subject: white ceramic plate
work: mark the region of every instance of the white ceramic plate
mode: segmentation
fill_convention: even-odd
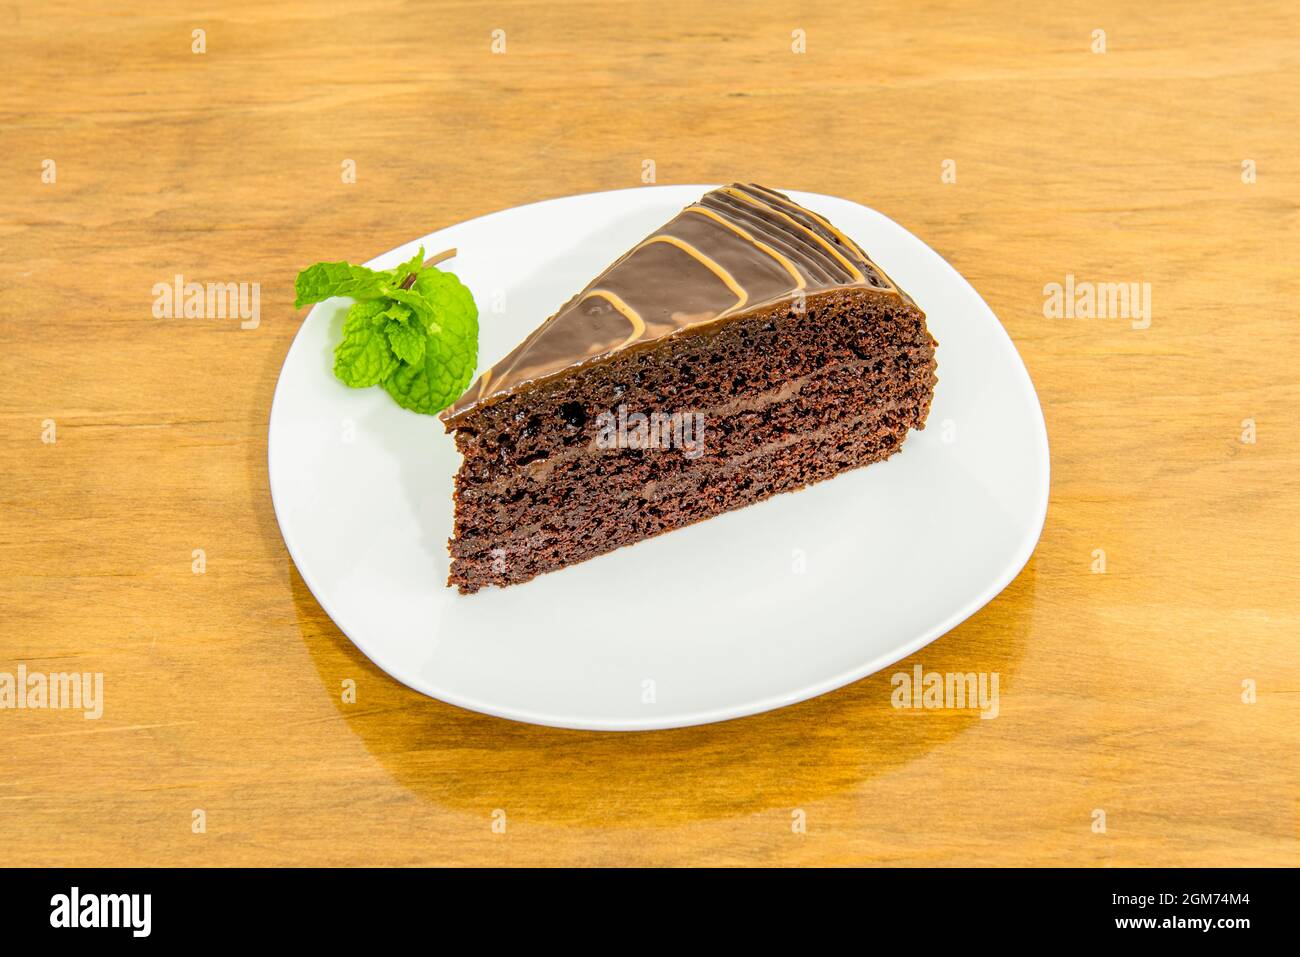
[[[934,251],[889,218],[845,199],[792,191],[790,195],[852,236],[924,309],[938,346],[938,384],[927,429],[910,434],[901,453],[886,461],[515,586],[464,596],[445,586],[452,519],[452,480],[460,458],[438,419],[401,410],[382,389],[350,390],[332,377],[332,356],[348,301],[334,299],[311,310],[288,352],[276,390],[269,422],[269,474],[274,506],[286,544],[312,594],[343,632],[382,670],[418,691],[464,708],[533,723],[586,729],[637,730],[702,724],[766,711],[830,691],[890,665],[947,632],[996,596],[1027,562],[1041,531],[1048,500],[1049,456],[1043,416],[1028,373],[998,320],[972,287]],[[473,291],[481,311],[480,370],[498,359],[610,262],[711,187],[665,186],[581,195],[505,210],[438,231],[378,257],[372,265],[390,268],[424,246],[428,255],[455,246],[460,254],[447,264]]]

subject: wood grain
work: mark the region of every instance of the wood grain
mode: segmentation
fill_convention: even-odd
[[[1300,13],[1294,3],[1131,5],[883,3],[857,13],[842,5],[552,2],[493,5],[378,2],[173,4],[147,15],[121,3],[21,2],[0,7],[0,61],[4,66],[0,160],[0,668],[105,673],[105,716],[96,722],[69,711],[0,711],[0,840],[6,864],[1296,864],[1300,817],[1296,754],[1300,725],[1300,475],[1298,348]],[[279,366],[302,317],[290,305],[296,269],[322,257],[359,260],[473,215],[553,196],[638,185],[647,159],[661,184],[749,180],[840,195],[872,205],[922,237],[972,281],[1014,337],[1041,395],[1053,449],[1052,504],[1036,557],[998,600],[915,658],[927,669],[999,672],[1001,716],[893,710],[888,673],[776,713],[709,727],[622,737],[539,729],[463,712],[397,686],[358,654],[312,600],[282,546],[267,490],[265,425]],[[261,283],[261,323],[152,318],[153,284],[186,279]],[[1152,322],[1044,318],[1044,284],[1077,280],[1151,283]],[[490,52],[492,30],[506,30],[506,53]],[[193,29],[206,30],[206,53],[191,53]],[[357,682],[357,703],[340,701],[343,680]],[[791,52],[793,30],[806,31],[806,54]],[[205,550],[206,574],[192,573],[193,550]]]

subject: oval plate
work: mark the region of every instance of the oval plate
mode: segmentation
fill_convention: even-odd
[[[934,251],[886,216],[844,199],[790,190],[788,194],[853,237],[919,304],[938,343],[938,385],[926,430],[909,434],[902,451],[889,460],[514,586],[464,596],[445,586],[458,454],[438,419],[401,410],[382,389],[349,390],[332,375],[332,351],[349,301],[334,299],[312,308],[287,354],[272,403],[268,439],[269,477],[275,511],[289,552],[317,601],[343,632],[379,667],[409,687],[457,706],[520,721],[579,729],[642,730],[708,723],[770,710],[830,691],[890,665],[944,634],[994,598],[1027,563],[1042,529],[1048,500],[1049,458],[1043,415],[1026,369],[997,318],[970,285]],[[614,259],[712,186],[664,186],[573,196],[497,212],[436,232],[379,256],[371,265],[389,269],[424,247],[428,255],[455,246],[460,253],[447,264],[473,291],[480,309],[480,370],[499,358]]]

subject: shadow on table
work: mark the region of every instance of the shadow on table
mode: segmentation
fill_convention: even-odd
[[[926,672],[998,672],[1001,693],[1012,693],[1033,617],[1036,565],[1033,559],[1017,579],[989,606],[909,659],[834,692],[774,712],[693,728],[634,733],[583,732],[532,726],[474,713],[425,697],[388,677],[351,644],[319,607],[295,568],[291,570],[292,592],[303,637],[328,694],[371,753],[405,788],[426,799],[456,810],[507,809],[512,820],[537,820],[552,824],[642,827],[722,818],[777,808],[801,807],[908,764],[955,737],[991,725],[972,711],[907,711],[891,706],[891,676],[921,663]],[[342,703],[342,681],[351,678],[357,685],[356,704]]]

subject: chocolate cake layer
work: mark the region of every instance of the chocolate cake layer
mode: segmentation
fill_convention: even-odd
[[[851,419],[835,421],[800,430],[764,430],[763,436],[751,438],[747,448],[725,457],[691,460],[679,459],[677,467],[665,469],[656,467],[666,456],[643,454],[610,476],[602,468],[611,458],[601,459],[597,467],[553,476],[544,483],[523,483],[504,493],[462,499],[468,533],[457,539],[456,555],[470,555],[477,551],[509,546],[521,534],[531,534],[546,523],[518,526],[519,515],[552,515],[565,522],[584,513],[583,503],[595,503],[601,509],[607,509],[610,503],[639,502],[652,506],[670,499],[683,489],[689,489],[710,473],[746,467],[777,451],[804,443],[813,444],[834,438],[846,425],[861,433],[905,433],[917,419],[916,406],[905,408],[873,409]]]
[[[668,407],[701,411],[731,399],[758,394],[845,362],[858,361],[892,377],[914,371],[933,380],[933,346],[919,309],[895,295],[861,288],[840,290],[759,308],[726,324],[694,330],[669,339],[675,348],[625,352],[476,409],[453,426],[459,451],[466,457],[463,478],[473,480],[479,464],[493,472],[555,447],[586,444],[598,430],[593,416],[604,408],[660,409]],[[591,404],[591,396],[608,397],[607,403]]]
[[[706,424],[702,435],[687,434],[697,447],[681,450],[681,455],[649,455],[647,464],[657,475],[700,462],[742,454],[766,442],[768,434],[815,430],[843,417],[843,410],[833,403],[861,401],[865,395],[872,409],[912,412],[917,422],[924,420],[922,388],[929,389],[918,382],[910,392],[892,389],[893,381],[863,382],[859,374],[870,371],[855,363],[836,366],[826,371],[765,392],[756,397],[737,399],[702,411],[700,421]],[[557,448],[549,453],[539,452],[518,461],[516,465],[485,473],[493,478],[466,483],[461,489],[462,499],[475,501],[492,495],[509,501],[516,489],[530,490],[567,477],[589,472],[612,483],[626,470],[629,448],[603,448],[597,435],[582,444]],[[659,446],[665,444],[662,429]]]
[[[778,445],[763,455],[716,466],[673,487],[650,501],[631,496],[617,502],[584,500],[547,521],[525,525],[509,538],[488,547],[474,547],[482,543],[452,542],[452,553],[458,574],[465,579],[464,591],[475,591],[484,584],[508,585],[525,582],[540,574],[594,557],[634,542],[704,520],[730,510],[826,479],[843,471],[886,459],[900,448],[908,427],[902,423],[886,429],[866,421],[840,425],[815,441]]]
[[[456,517],[450,583],[469,593],[489,584],[507,585],[885,458],[900,448],[909,428],[924,428],[935,382],[934,346],[920,309],[846,237],[819,216],[764,188],[735,186],[712,192],[629,252],[485,375],[443,416],[465,459],[456,480]]]

